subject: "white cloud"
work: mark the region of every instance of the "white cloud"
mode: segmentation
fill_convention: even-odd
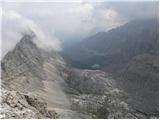
[[[93,9],[93,5],[88,3],[80,3],[76,5],[69,9],[68,11],[73,14],[78,15],[76,14],[85,15],[91,14],[91,13]]]
[[[35,22],[22,16],[16,12],[14,11],[4,11],[2,15],[3,15],[3,21],[2,28],[3,26],[2,37],[2,57],[10,50],[11,50],[20,39],[22,37],[20,33],[23,32],[29,32],[30,30],[34,32],[36,34],[36,38],[33,40],[37,45],[39,47],[46,50],[54,50],[58,51],[62,49],[61,48],[60,41],[55,37],[48,34],[43,31],[42,30],[38,25],[34,23]]]
[[[155,16],[158,6],[156,2],[146,3],[148,2],[104,2],[106,1],[100,2],[93,2],[89,0],[86,3],[86,0],[78,0],[78,2],[64,2],[63,0],[60,2],[21,2],[3,2],[3,9],[11,12],[6,14],[6,17],[11,17],[9,18],[4,17],[2,26],[4,31],[8,31],[3,33],[4,38],[2,42],[5,49],[11,49],[14,44],[21,38],[20,34],[16,31],[20,32],[25,29],[29,27],[38,32],[39,36],[42,41],[47,36],[48,43],[52,44],[52,40],[53,38],[55,43],[53,47],[59,49],[59,41],[52,35],[56,35],[60,40],[66,39],[70,39],[74,38],[76,39],[90,35],[100,31],[106,31],[113,28],[123,24],[129,20],[134,19],[138,17],[149,16]],[[40,42],[39,46],[42,46],[42,42]],[[45,36],[44,34],[45,31]]]
[[[6,3],[4,8],[14,10],[28,18],[32,19],[33,20],[40,26],[45,30],[52,33],[53,32],[61,38],[64,39],[68,37],[75,36],[79,37],[80,36],[85,36],[90,34],[94,31],[99,31],[99,29],[103,30],[107,30],[110,29],[110,25],[112,19],[113,21],[113,16],[109,19],[104,16],[106,16],[110,17],[109,15],[111,11],[115,13],[116,11],[108,9],[107,7],[104,11],[99,7],[100,8],[96,7],[101,5],[101,3],[91,2],[86,2],[82,1],[76,2],[69,2],[71,3],[65,2],[55,2],[35,3]],[[102,25],[101,23],[105,24],[106,25]],[[107,13],[102,13],[105,11]],[[118,22],[119,19],[116,18]]]

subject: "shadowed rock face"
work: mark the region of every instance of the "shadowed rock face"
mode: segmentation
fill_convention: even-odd
[[[158,91],[158,86],[157,82],[158,76],[158,56],[149,54],[141,54],[143,55],[139,55],[133,58],[128,64],[126,68],[125,70],[124,68],[123,77],[126,79],[128,79],[128,81],[134,84],[137,84],[137,87],[146,88],[152,91]]]
[[[159,75],[158,66],[158,56],[151,54],[143,54],[135,57],[129,62],[127,66],[121,74],[120,78],[121,78],[119,85],[123,88],[130,93],[130,97],[133,100],[129,101],[133,105],[135,109],[139,110],[148,114],[152,114],[158,116],[159,102],[158,98],[159,94],[159,83],[158,79]]]

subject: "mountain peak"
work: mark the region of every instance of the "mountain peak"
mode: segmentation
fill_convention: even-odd
[[[21,32],[22,37],[19,43],[18,44],[22,42],[25,42],[26,44],[26,41],[31,41],[29,42],[33,41],[34,38],[36,38],[36,34],[32,31],[28,32]]]
[[[28,39],[32,39],[36,37],[36,35],[33,31],[29,30],[28,32],[21,32],[21,33],[23,37],[24,38]]]
[[[15,47],[12,51],[8,52],[2,61],[1,66],[2,64],[2,71],[5,71],[8,75],[6,76],[10,77],[7,79],[11,79],[12,76],[16,74],[17,76],[21,74],[23,74],[29,72],[34,73],[34,75],[42,79],[43,79],[42,74],[43,73],[42,66],[43,59],[42,58],[40,49],[37,46],[34,42],[33,40],[35,36],[35,35],[32,31],[30,34],[26,33],[23,33],[23,37],[21,38],[20,42],[17,43]],[[3,69],[4,68],[6,69]]]

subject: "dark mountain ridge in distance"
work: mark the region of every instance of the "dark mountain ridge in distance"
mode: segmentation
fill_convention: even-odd
[[[79,43],[65,50],[63,54],[65,59],[73,66],[78,68],[85,69],[100,69],[104,71],[112,73],[116,80],[120,88],[124,89],[129,94],[132,99],[128,101],[139,111],[142,111],[147,114],[154,114],[158,115],[158,105],[159,73],[159,58],[158,60],[159,52],[159,25],[158,18],[153,19],[146,19],[136,20],[126,23],[126,24],[111,30],[107,32],[101,32],[94,35],[85,39]]]
[[[105,68],[107,67],[109,69],[114,68],[113,64],[117,64],[115,65],[118,66],[128,61],[133,57],[139,54],[151,52],[154,54],[158,54],[158,19],[150,19],[146,20],[135,20],[125,24],[125,25],[119,27],[111,30],[107,32],[101,32],[94,35],[83,40],[79,43],[63,51],[65,56],[72,65],[81,68],[92,68],[92,65],[96,64],[100,64],[100,68]]]

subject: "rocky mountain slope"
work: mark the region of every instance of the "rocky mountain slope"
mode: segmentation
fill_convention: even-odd
[[[158,72],[159,66],[158,61],[158,57],[157,55],[143,54],[142,55],[138,55],[131,60],[127,65],[125,69],[120,72],[119,74],[121,74],[119,79],[119,84],[123,89],[129,93],[130,93],[130,98],[131,96],[132,100],[128,101],[133,104],[134,108],[140,111],[142,111],[150,115],[150,114],[158,116],[159,110],[159,70]]]
[[[128,23],[124,25],[106,32],[97,33],[97,34],[90,37],[64,51],[64,56],[68,61],[72,65],[78,68],[85,69],[97,69],[105,71],[112,73],[117,83],[118,87],[122,89],[130,95],[131,100],[130,98],[129,102],[133,107],[139,111],[143,112],[148,115],[154,115],[158,116],[158,108],[159,104],[158,103],[159,75],[159,71],[158,69],[159,65],[158,61],[159,47],[159,41],[158,19],[146,19],[142,20],[135,20]]]
[[[5,117],[2,118],[149,118],[152,116],[147,116],[144,114],[133,109],[131,105],[125,102],[128,98],[128,94],[122,90],[117,87],[117,83],[112,77],[112,75],[107,73],[100,70],[80,70],[67,65],[63,58],[55,51],[46,51],[37,47],[33,40],[37,36],[30,34],[25,34],[20,41],[15,47],[15,48],[6,55],[1,62],[2,80],[2,103],[1,115]]]
[[[13,91],[11,90],[17,91],[23,94],[32,94],[40,98],[44,99],[47,105],[47,109],[51,110],[60,109],[60,112],[62,111],[63,112],[59,114],[59,118],[69,118],[73,116],[75,118],[79,118],[79,113],[69,110],[69,101],[66,96],[63,89],[65,87],[65,83],[63,79],[60,75],[60,70],[64,67],[65,67],[63,59],[54,51],[47,52],[37,47],[37,45],[33,42],[34,36],[26,34],[27,35],[24,35],[20,42],[15,46],[15,48],[4,57],[1,63],[2,69],[2,87],[6,90]],[[72,112],[72,116],[70,116],[70,112]],[[18,116],[14,117],[17,118]]]
[[[26,118],[31,119],[35,118],[33,119],[46,118],[44,119],[50,118],[55,119],[53,118],[58,118],[58,116],[56,112],[52,110],[48,110],[47,107],[47,105],[45,101],[37,96],[30,95],[26,94],[22,94],[19,92],[15,91],[11,91],[3,89],[1,90],[2,94],[1,99],[1,118],[8,119],[16,119],[14,118],[20,119],[24,119]]]

